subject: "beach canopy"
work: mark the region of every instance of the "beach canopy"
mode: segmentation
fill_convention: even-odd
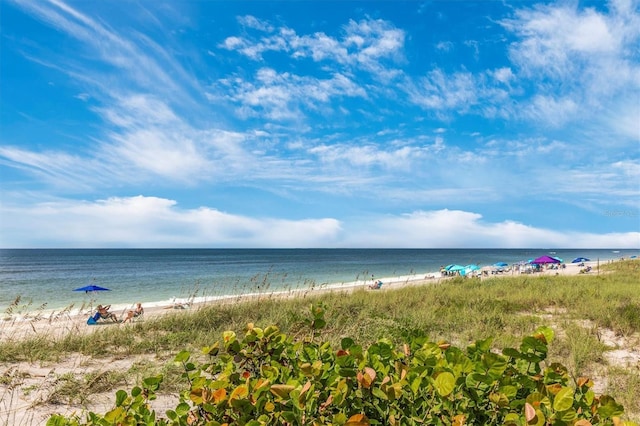
[[[539,257],[530,261],[529,263],[534,264],[541,264],[558,263],[562,263],[559,259],[545,255],[540,257]]]
[[[452,272],[464,270],[465,268],[464,266],[455,264],[453,264],[446,267],[445,270],[450,271],[454,271]]]
[[[509,265],[505,262],[497,262],[493,264],[493,266],[501,268],[499,267],[505,267]]]
[[[88,285],[86,286],[74,289],[73,291],[82,291],[86,292],[99,291],[110,291],[110,289],[102,287],[95,285]]]
[[[573,260],[572,263],[578,263],[590,261],[590,259],[583,257],[578,257]]]

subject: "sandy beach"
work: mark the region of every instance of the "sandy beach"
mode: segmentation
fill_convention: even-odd
[[[21,362],[13,364],[1,363],[0,374],[6,378],[0,384],[0,395],[2,399],[0,406],[0,425],[37,425],[44,424],[49,415],[54,412],[68,414],[80,411],[80,407],[42,403],[49,382],[54,380],[58,375],[73,372],[104,371],[106,361],[109,368],[120,366],[124,371],[143,356],[118,358],[111,360],[97,360],[81,355],[76,355],[58,362],[47,364]],[[0,342],[7,342],[36,337],[55,338],[70,334],[91,333],[99,332],[107,327],[136,327],[136,322],[124,324],[115,323],[91,326],[87,325],[88,311],[73,315],[69,313],[49,318],[23,319],[6,320],[0,323]],[[253,294],[226,298],[209,302],[191,303],[185,300],[175,300],[174,305],[154,306],[145,306],[143,322],[162,315],[179,315],[187,311],[193,311],[213,303],[236,303],[246,300],[265,297],[297,297],[329,291],[347,292],[368,287],[371,283],[275,293]],[[430,273],[407,276],[379,278],[383,281],[382,289],[369,291],[386,291],[408,286],[428,285],[452,278]],[[587,262],[583,265],[567,264],[565,268],[553,269],[546,269],[533,275],[560,275],[599,274],[597,262]],[[104,397],[96,399],[91,408],[98,411],[110,408],[112,392],[106,392]],[[515,270],[497,274],[486,273],[470,279],[484,280],[489,277],[506,277],[516,275]],[[162,404],[173,404],[160,398],[153,403],[155,408],[162,412],[170,407]],[[121,318],[126,315],[127,307],[114,312]],[[587,267],[592,269],[588,272],[584,272]],[[33,389],[29,393],[24,390]]]
[[[110,324],[110,321],[101,320],[100,324],[96,326],[87,326],[87,318],[95,313],[95,308],[76,312],[68,312],[62,311],[25,317],[7,318],[0,322],[0,342],[8,340],[15,340],[41,335],[59,337],[69,333],[92,333],[106,326],[128,327],[132,324]],[[205,300],[174,299],[170,303],[160,304],[144,304],[144,318],[150,318],[161,315],[178,314],[186,310],[194,310],[204,306],[215,304],[237,303],[243,301],[265,297],[294,297],[330,291],[351,291],[362,288],[368,288],[373,282],[368,281],[364,283],[346,283],[323,287],[316,287],[312,289],[301,289],[278,292],[255,293]],[[426,285],[453,278],[456,275],[446,276],[439,273],[417,273],[412,275],[393,277],[386,277],[376,278],[384,283],[378,291],[400,288],[406,286]],[[531,274],[532,276],[547,275],[577,275],[588,268],[592,268],[588,274],[597,274],[598,262],[592,261],[581,264],[565,264],[566,268],[550,269],[545,267],[542,271]],[[479,271],[467,279],[481,279],[515,276],[522,273],[510,268],[506,272],[491,274],[483,274]],[[135,307],[135,303],[128,306],[113,306],[111,310],[120,320],[124,319],[128,311]]]

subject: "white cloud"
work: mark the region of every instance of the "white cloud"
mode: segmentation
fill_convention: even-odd
[[[538,228],[507,220],[495,223],[485,222],[480,214],[464,211],[443,209],[435,211],[419,211],[400,216],[391,216],[384,218],[376,218],[366,222],[369,229],[375,229],[375,233],[355,232],[349,235],[347,246],[366,247],[463,248],[506,248],[543,247],[608,248],[612,247],[627,248],[640,248],[640,232],[596,234]]]
[[[365,19],[358,21],[351,20],[344,26],[342,38],[333,37],[322,32],[318,32],[311,35],[299,35],[292,29],[285,27],[275,28],[262,20],[259,24],[253,24],[259,20],[252,17],[245,17],[240,20],[246,25],[249,21],[251,27],[267,34],[254,37],[247,35],[243,37],[235,36],[228,37],[220,44],[221,48],[237,51],[253,60],[262,60],[262,54],[267,51],[288,53],[292,58],[312,58],[315,62],[332,61],[346,67],[368,71],[378,76],[384,76],[388,77],[397,75],[396,71],[388,69],[382,63],[386,61],[396,62],[403,60],[403,52],[405,35],[404,31],[383,20]]]
[[[231,90],[230,99],[240,105],[238,111],[242,115],[266,117],[271,120],[282,121],[302,119],[307,111],[317,109],[323,104],[327,104],[334,99],[340,99],[344,97],[357,97],[364,98],[368,95],[359,85],[347,76],[340,74],[333,74],[330,78],[322,79],[291,74],[287,72],[279,73],[270,68],[261,68],[256,74],[255,82],[239,79],[224,79],[219,82]]]
[[[517,10],[515,19],[503,21],[503,25],[519,36],[520,40],[512,44],[510,51],[511,58],[521,74],[537,81],[553,82],[546,85],[547,89],[569,91],[582,90],[577,95],[589,99],[589,93],[606,93],[608,98],[617,92],[624,91],[632,84],[633,90],[637,90],[637,66],[632,58],[637,57],[637,52],[632,46],[637,45],[640,32],[637,12],[624,16],[616,7],[612,7],[609,16],[590,8],[580,10],[577,3],[563,3],[559,6],[556,4],[538,5],[530,9],[525,8]],[[614,6],[620,2],[611,2]]]
[[[262,20],[250,15],[238,17],[238,22],[245,27],[254,29],[266,32],[270,32],[274,31],[273,26],[266,21]]]
[[[179,209],[175,201],[154,197],[137,196],[121,198],[115,197],[93,202],[71,201],[57,201],[22,207],[3,205],[1,213],[4,219],[0,227],[3,247],[45,247],[53,245],[60,247],[191,247],[195,246],[220,247],[299,247],[320,246],[335,239],[340,232],[340,222],[329,218],[294,220],[266,218],[258,219],[235,215],[204,207],[190,210]]]
[[[587,248],[640,248],[640,232],[594,234],[537,228],[508,220],[496,223],[484,222],[480,214],[456,210],[419,211],[397,216],[354,218],[349,222],[341,222],[332,218],[311,218],[296,220],[272,218],[253,218],[227,213],[211,208],[180,209],[175,201],[156,197],[137,196],[121,198],[116,197],[92,202],[61,200],[19,207],[3,204],[0,212],[4,220],[0,223],[1,247],[141,247],[356,247],[401,247],[442,248],[477,247],[481,248],[562,247]]]
[[[90,189],[96,181],[107,181],[107,176],[103,166],[97,161],[79,156],[57,151],[32,152],[18,147],[6,146],[0,146],[0,163],[8,164],[14,167],[37,175],[42,182],[46,182],[55,187],[76,191]],[[87,178],[88,173],[91,179]]]
[[[503,67],[501,68],[494,70],[496,71],[489,72],[496,80],[504,84],[509,84],[515,77],[510,67]]]
[[[428,109],[450,111],[448,110],[460,111],[467,110],[478,102],[478,90],[475,78],[471,73],[465,72],[459,72],[449,76],[439,69],[434,69],[418,82],[413,89],[409,89],[410,100],[414,103],[422,106]]]

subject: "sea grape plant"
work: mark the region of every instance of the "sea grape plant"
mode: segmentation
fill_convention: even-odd
[[[499,352],[492,350],[491,339],[480,340],[463,350],[444,342],[432,342],[425,336],[415,337],[400,347],[383,338],[365,349],[348,337],[343,338],[339,348],[332,348],[329,343],[316,340],[325,324],[323,306],[312,305],[308,325],[313,333],[307,339],[297,340],[283,333],[275,326],[261,328],[249,323],[241,336],[231,331],[223,332],[222,340],[202,349],[205,362],[198,362],[187,350],[177,354],[174,361],[183,367],[188,388],[181,392],[176,407],[160,417],[149,407],[162,380],[160,376],[146,379],[129,393],[118,390],[114,409],[103,415],[88,413],[85,419],[52,416],[47,426],[90,425],[338,425],[360,426],[369,425],[573,425],[578,426],[611,424],[633,425],[620,419],[624,408],[608,395],[597,396],[592,389],[593,382],[587,378],[572,379],[565,367],[557,363],[546,364],[547,349],[554,333],[549,327],[540,327],[533,335],[525,337],[518,348],[507,348]]]

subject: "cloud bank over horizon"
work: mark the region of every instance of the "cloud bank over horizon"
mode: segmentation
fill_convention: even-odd
[[[418,211],[400,215],[369,216],[366,222],[328,218],[293,220],[241,216],[204,207],[183,210],[174,200],[151,197],[135,196],[126,198],[112,198],[90,202],[52,201],[38,205],[35,209],[6,208],[3,215],[13,226],[2,231],[4,235],[30,235],[19,248],[35,247],[40,248],[164,248],[206,247],[211,248],[485,248],[636,248],[640,232],[600,234],[577,232],[560,232],[510,221],[486,222],[479,213],[456,210]],[[70,245],[59,244],[63,240],[71,241]]]

